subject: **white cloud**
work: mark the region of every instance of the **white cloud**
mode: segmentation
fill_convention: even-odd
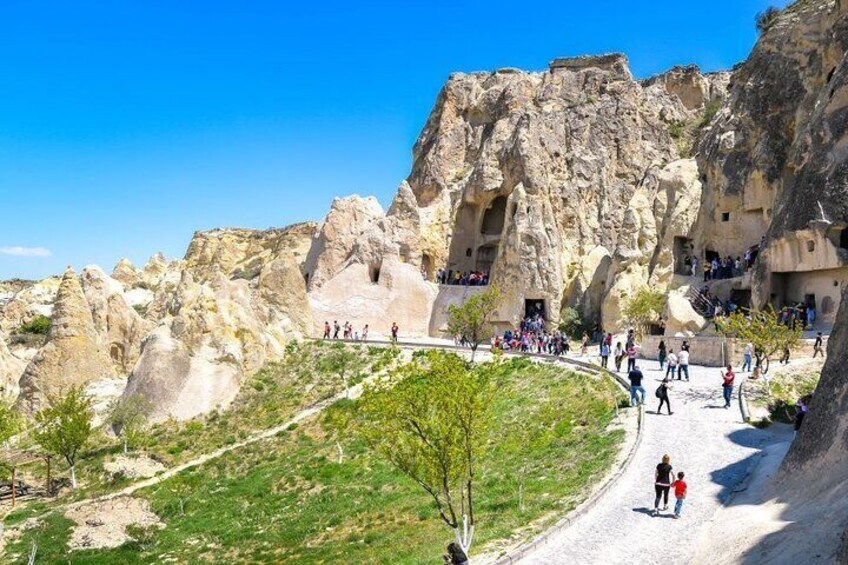
[[[51,251],[48,248],[41,247],[6,246],[8,247],[0,247],[0,254],[5,255],[24,257],[48,257],[52,255]]]

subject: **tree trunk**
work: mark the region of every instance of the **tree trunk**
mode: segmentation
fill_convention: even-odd
[[[123,453],[126,455],[128,452],[128,447],[126,434],[123,439]]]
[[[77,487],[77,482],[75,472],[75,465],[71,465],[69,468],[71,483],[72,489],[76,489]]]
[[[472,350],[471,361],[473,363],[475,359],[475,356],[478,345],[476,344],[472,344],[471,349]]]
[[[340,443],[341,442],[336,442],[336,446],[339,453],[339,459],[337,463],[342,464],[344,460],[344,454],[343,449]]]

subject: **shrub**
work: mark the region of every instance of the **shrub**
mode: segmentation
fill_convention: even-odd
[[[582,334],[585,330],[584,323],[580,313],[575,307],[566,307],[561,310],[559,330],[564,333],[569,337],[576,340],[581,338]]]
[[[24,334],[30,334],[45,335],[49,332],[51,325],[51,320],[46,316],[42,315],[38,315],[26,323],[21,325],[19,329],[19,333]]]
[[[772,6],[756,15],[756,25],[757,29],[760,34],[764,33],[770,29],[781,13],[781,10],[773,6]]]
[[[667,298],[664,293],[645,287],[635,293],[626,304],[623,309],[622,313],[627,322],[633,325],[639,334],[643,335],[644,330],[652,323],[660,320]]]
[[[710,124],[710,123],[717,113],[721,106],[722,101],[719,98],[712,100],[706,105],[703,113],[697,125],[698,129],[702,129]]]

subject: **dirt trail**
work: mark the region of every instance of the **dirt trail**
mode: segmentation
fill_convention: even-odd
[[[693,561],[701,536],[732,491],[742,482],[759,458],[759,452],[776,439],[776,431],[755,429],[743,422],[737,399],[730,409],[724,409],[719,369],[690,366],[691,382],[676,382],[670,395],[673,415],[656,415],[657,399],[652,395],[661,376],[655,361],[640,361],[646,377],[647,409],[642,440],[634,459],[617,484],[588,512],[569,528],[550,537],[549,541],[519,562],[527,564],[591,563],[689,563]],[[681,520],[672,520],[673,492],[669,502],[670,510],[655,518],[651,514],[654,499],[653,473],[662,456],[668,453],[675,472],[684,471],[690,489]]]

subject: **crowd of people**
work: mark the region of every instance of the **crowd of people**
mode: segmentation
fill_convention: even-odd
[[[489,283],[489,273],[485,273],[478,270],[472,271],[458,271],[448,270],[440,268],[436,274],[436,283],[444,285],[479,286],[487,286]]]
[[[332,325],[327,321],[325,321],[322,339],[327,340],[331,339],[334,340],[363,341],[368,341],[368,338],[370,329],[369,324],[365,324],[360,332],[355,330],[353,324],[346,321],[342,325],[335,319]],[[399,327],[396,322],[393,322],[390,331],[391,338],[392,342],[397,342],[398,338]]]
[[[705,259],[703,265],[699,267],[699,259],[694,255],[685,255],[683,259],[683,265],[685,272],[694,277],[702,273],[704,282],[714,280],[727,279],[742,276],[754,263],[760,251],[762,243],[748,248],[743,254],[735,257],[728,255],[723,258],[717,255],[713,255],[709,258]]]
[[[502,334],[495,336],[492,343],[492,347],[506,351],[518,351],[524,353],[535,353],[561,356],[569,353],[570,349],[569,337],[562,331],[547,331],[544,317],[540,313],[525,318],[521,321],[518,328],[505,330]]]

